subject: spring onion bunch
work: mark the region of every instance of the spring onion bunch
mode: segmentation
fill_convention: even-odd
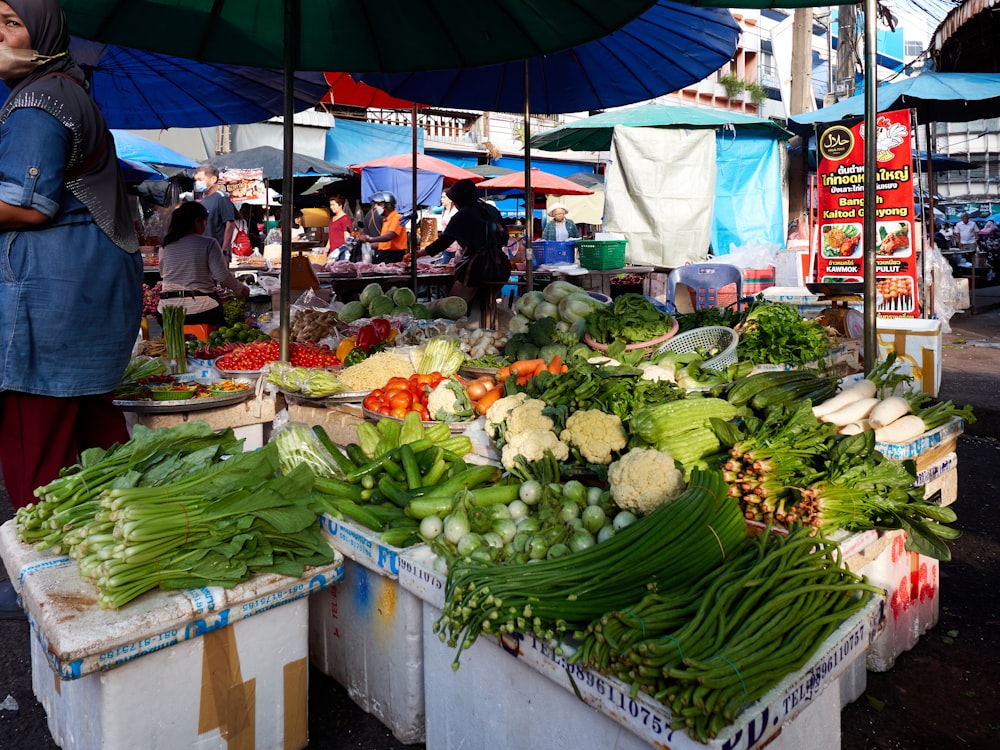
[[[493,566],[470,560],[457,561],[450,567],[443,614],[434,627],[442,640],[459,649],[452,667],[458,669],[461,651],[471,646],[480,633],[509,633],[529,630],[544,638],[560,639],[568,632],[583,627],[606,612],[628,606],[649,591],[682,591],[717,566],[747,537],[747,528],[736,502],[726,497],[726,488],[720,472],[694,470],[689,488],[673,501],[621,530],[601,544],[582,549],[570,555],[518,565]]]

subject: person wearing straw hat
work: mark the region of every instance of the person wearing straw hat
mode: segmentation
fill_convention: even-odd
[[[573,221],[567,218],[568,210],[566,206],[560,203],[555,203],[548,209],[548,215],[551,220],[547,222],[543,230],[542,239],[548,241],[566,241],[580,238],[580,233]]]

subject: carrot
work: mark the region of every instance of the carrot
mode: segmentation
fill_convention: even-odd
[[[535,377],[543,372],[547,371],[548,367],[543,359],[531,375],[531,377]]]
[[[498,369],[495,376],[497,382],[502,383],[508,377],[512,374],[511,366],[505,366]]]
[[[564,364],[563,364],[560,369],[560,373],[564,373],[568,371],[568,365]]]
[[[544,359],[532,359],[530,360],[521,360],[513,362],[510,366],[510,374],[517,376],[530,375],[534,373],[540,364],[544,364]]]
[[[547,367],[547,371],[553,374],[559,374],[562,370],[562,361],[560,355],[555,355],[549,363]]]
[[[503,394],[503,388],[495,388],[489,391],[476,402],[475,407],[476,412],[481,415],[485,414],[488,410]]]

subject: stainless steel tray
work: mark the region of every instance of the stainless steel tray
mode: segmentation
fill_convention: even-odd
[[[142,413],[179,413],[204,410],[233,405],[244,401],[253,395],[253,389],[248,389],[216,396],[178,400],[155,401],[151,400],[114,400],[113,403],[124,410]]]

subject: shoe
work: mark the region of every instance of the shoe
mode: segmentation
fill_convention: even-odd
[[[965,259],[960,259],[956,264],[956,266],[964,268],[972,268],[972,263]]]
[[[22,619],[25,615],[24,611],[18,600],[18,597],[12,585],[9,581],[4,581],[0,583],[0,619]]]

